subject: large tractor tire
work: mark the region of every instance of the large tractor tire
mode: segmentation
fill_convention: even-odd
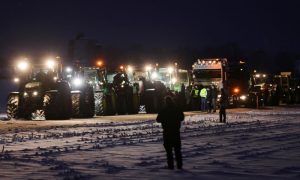
[[[48,119],[70,119],[72,110],[71,107],[71,93],[70,88],[68,84],[63,82],[59,82],[57,85],[57,90],[49,91],[46,92],[44,98],[44,108],[45,118]]]
[[[157,113],[158,109],[158,102],[157,97],[155,93],[155,91],[147,91],[146,89],[145,94],[145,104],[146,112],[149,113]]]
[[[107,107],[106,100],[103,92],[95,92],[94,96],[95,100],[95,114],[99,116],[101,116],[106,115],[106,111]]]
[[[58,99],[57,95],[57,91],[49,91],[45,93],[43,102],[44,104],[44,109],[45,119],[49,120],[58,119],[57,109],[58,111],[56,104],[57,106]]]
[[[72,93],[71,97],[72,101],[72,116],[78,118],[92,118],[95,114],[95,99],[93,89],[91,86],[86,86],[80,91]]]
[[[80,117],[80,92],[73,92],[71,93],[72,109],[72,117]]]
[[[93,89],[91,86],[85,87],[81,94],[80,99],[80,112],[82,117],[85,118],[92,118],[95,114],[95,101]]]
[[[7,104],[7,115],[8,119],[13,119],[17,118],[18,114],[19,97],[19,93],[10,93],[8,97]]]

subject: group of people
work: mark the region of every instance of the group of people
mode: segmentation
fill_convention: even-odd
[[[156,121],[162,124],[163,132],[163,136],[164,146],[167,156],[167,163],[169,169],[174,169],[174,164],[173,149],[175,153],[176,164],[178,169],[182,169],[183,166],[181,150],[181,140],[180,133],[181,123],[184,119],[184,114],[182,108],[178,107],[174,102],[172,96],[167,96],[165,99],[165,106],[158,114]],[[201,102],[201,108],[202,106],[202,101],[204,110],[209,107],[209,112],[213,109],[214,112],[216,112],[216,104],[217,92],[215,87],[212,88],[202,92],[200,90]],[[225,123],[226,121],[226,109],[228,102],[228,97],[226,92],[222,87],[221,92],[220,101],[220,109],[219,113],[220,117],[220,122]],[[205,99],[203,100],[201,95],[205,95]],[[215,97],[215,102],[212,101]]]
[[[216,87],[212,85],[212,86],[207,87],[195,86],[191,91],[191,98],[192,96],[191,103],[191,109],[194,110],[199,110],[199,107],[201,111],[206,111],[210,113],[212,112],[216,112],[218,91]]]

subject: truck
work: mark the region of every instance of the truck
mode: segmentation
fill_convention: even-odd
[[[227,91],[229,99],[229,105],[233,107],[244,106],[248,104],[249,94],[248,95],[249,81],[249,74],[245,66],[245,62],[241,61],[233,63],[229,63],[226,58],[210,58],[206,59],[198,59],[192,66],[192,82],[193,86],[198,88],[199,86],[206,87],[215,86],[220,93],[220,89],[223,88]]]

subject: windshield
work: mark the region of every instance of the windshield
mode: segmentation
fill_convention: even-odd
[[[26,89],[30,89],[37,88],[41,86],[41,83],[39,82],[29,82],[31,83],[27,83],[25,86]]]
[[[200,79],[204,79],[217,78],[221,78],[221,69],[203,69],[199,70],[194,70],[193,74],[195,75],[195,78]]]

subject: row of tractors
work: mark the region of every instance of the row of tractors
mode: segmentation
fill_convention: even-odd
[[[99,61],[92,65],[85,66],[77,62],[69,66],[63,64],[59,58],[54,59],[50,59],[43,63],[33,65],[26,59],[18,62],[15,68],[15,77],[14,81],[19,85],[18,91],[9,93],[7,108],[7,115],[9,119],[13,118],[18,119],[55,119],[88,118],[95,116],[146,113],[156,113],[164,106],[164,97],[168,95],[173,96],[178,100],[178,104],[186,110],[193,110],[190,105],[194,90],[200,87],[216,87],[219,93],[221,87],[228,91],[229,105],[232,107],[246,106],[255,108],[266,105],[278,105],[282,103],[300,102],[300,88],[299,83],[292,83],[291,74],[283,73],[274,77],[266,74],[255,72],[251,73],[247,68],[245,62],[241,61],[234,63],[228,63],[226,59],[198,59],[193,65],[191,71],[178,68],[176,63],[172,66],[167,67],[151,66],[149,65],[143,68],[128,66],[121,66],[113,71],[109,71],[103,66],[103,62]]]
[[[63,66],[60,59],[50,59],[43,63],[31,65],[27,59],[23,59],[22,61],[18,62],[15,68],[15,81],[19,87],[17,92],[10,92],[7,105],[7,115],[9,119],[59,119],[82,118],[90,118],[96,115],[134,114],[141,113],[156,113],[162,108],[165,97],[168,91],[168,85],[173,87],[177,84],[169,78],[169,82],[163,82],[160,75],[158,75],[159,71],[157,67],[150,66],[140,71],[136,68],[133,72],[133,67],[125,67],[121,66],[117,71],[108,72],[101,62],[97,62],[94,66],[83,66],[76,62],[70,66]],[[172,72],[167,75],[171,77]]]

